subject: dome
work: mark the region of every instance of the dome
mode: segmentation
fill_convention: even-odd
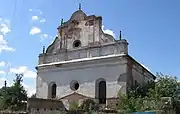
[[[78,10],[74,12],[71,17],[70,20],[75,20],[80,21],[85,19],[86,15],[82,10]]]

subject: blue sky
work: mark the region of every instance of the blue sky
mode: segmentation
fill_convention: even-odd
[[[180,76],[180,55],[179,51],[180,47],[179,43],[180,41],[179,35],[180,31],[180,13],[179,15],[180,7],[180,0],[175,0],[171,1],[167,0],[115,0],[112,1],[108,0],[85,0],[81,2],[83,11],[87,14],[93,14],[104,17],[103,18],[104,31],[112,33],[117,37],[119,36],[119,32],[121,29],[124,38],[129,42],[129,54],[150,69],[153,73],[160,72],[175,76]],[[24,73],[24,84],[27,90],[29,90],[29,94],[35,91],[35,66],[37,65],[38,55],[42,50],[42,45],[48,46],[52,41],[57,31],[57,27],[60,23],[61,18],[68,20],[73,12],[78,9],[78,4],[80,0],[30,0],[1,0],[0,3],[0,87],[4,83],[3,81],[6,77],[10,86],[14,77],[13,73],[22,72]],[[9,72],[7,76],[7,72]]]

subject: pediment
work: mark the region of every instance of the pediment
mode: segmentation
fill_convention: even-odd
[[[90,98],[86,96],[75,92],[73,93],[72,93],[61,98],[59,99],[73,99],[71,98],[81,99]]]
[[[78,10],[74,12],[68,21],[64,22],[63,24],[58,27],[57,37],[53,43],[48,47],[46,52],[49,53],[55,53],[64,52],[61,50],[65,50],[80,49],[86,47],[90,47],[94,45],[106,43],[116,42],[112,35],[105,34],[103,30],[102,29],[102,17],[100,16],[91,15],[87,16],[82,10]],[[74,47],[73,43],[78,40],[80,41],[82,45],[79,47],[78,48]],[[61,31],[63,31],[62,33],[61,35]]]

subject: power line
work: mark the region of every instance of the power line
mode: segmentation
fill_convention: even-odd
[[[12,26],[14,21],[17,8],[17,6],[18,0],[15,0],[15,2],[12,15],[11,22],[11,26]]]

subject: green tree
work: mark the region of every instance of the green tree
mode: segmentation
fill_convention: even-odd
[[[177,77],[167,76],[169,75],[164,75],[160,73],[158,74],[157,75],[157,79],[155,84],[155,88],[154,89],[150,89],[149,95],[151,96],[149,97],[156,99],[154,100],[159,100],[163,97],[167,97],[171,98],[172,103],[172,107],[175,108],[177,108],[179,106],[180,94],[180,84],[178,80],[177,81]]]
[[[17,74],[15,75],[16,77],[12,86],[8,87],[4,88],[6,87],[2,87],[0,92],[1,100],[2,105],[1,106],[2,109],[19,110],[22,110],[26,108],[27,97],[27,93],[22,84],[23,80],[22,81],[23,75],[24,74]]]
[[[85,99],[81,105],[80,104],[80,109],[85,111],[86,112],[95,111],[99,110],[99,106],[98,105],[94,100],[90,99]]]
[[[72,111],[78,111],[78,110],[83,111],[87,114],[90,114],[99,110],[99,106],[98,105],[94,100],[90,99],[87,99],[83,100],[82,104],[77,103],[79,102],[75,102],[75,101],[70,103],[69,110]]]
[[[79,105],[78,102],[73,101],[71,102],[70,103],[69,110],[71,111],[75,111],[79,109]]]
[[[145,97],[149,95],[149,93],[150,89],[154,89],[155,87],[155,82],[153,81],[148,81],[143,83],[142,83],[135,86],[131,88],[128,92],[128,96],[131,97]]]
[[[177,79],[176,77],[172,77],[167,75],[164,75],[160,73],[161,74],[157,74],[157,78],[155,82],[149,82],[141,84],[140,84],[137,86],[128,91],[128,92],[126,95],[119,93],[119,100],[117,109],[124,110],[128,112],[145,111],[156,110],[160,110],[168,107],[169,108],[175,108],[179,106],[180,92],[180,84]],[[172,105],[170,102],[169,104],[162,98],[167,98],[171,100],[172,101]]]

